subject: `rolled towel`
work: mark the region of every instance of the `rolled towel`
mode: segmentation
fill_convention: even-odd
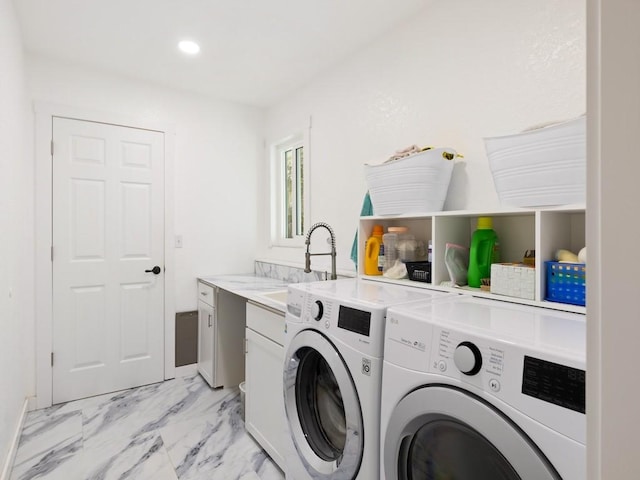
[[[387,161],[391,161],[406,157],[422,151],[423,149],[419,147],[416,145],[412,145],[401,150],[397,150],[395,154],[390,157]]]

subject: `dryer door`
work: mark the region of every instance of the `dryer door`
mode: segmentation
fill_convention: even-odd
[[[363,427],[362,414],[356,389],[348,368],[332,343],[321,333],[311,330],[303,330],[292,339],[285,357],[284,384],[285,408],[292,438],[298,455],[310,478],[319,479],[354,479],[359,469],[363,453]]]
[[[519,427],[488,403],[468,392],[449,386],[429,386],[413,391],[401,400],[392,413],[384,443],[384,472],[387,480],[422,480],[438,478],[450,478],[458,480],[560,480],[560,476],[540,451]]]

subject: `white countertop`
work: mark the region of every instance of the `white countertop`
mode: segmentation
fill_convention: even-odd
[[[281,280],[266,277],[258,276],[252,273],[245,274],[233,274],[198,277],[198,280],[215,287],[220,288],[247,299],[267,306],[283,313],[286,311],[286,305],[265,296],[263,294],[287,289],[288,284]]]

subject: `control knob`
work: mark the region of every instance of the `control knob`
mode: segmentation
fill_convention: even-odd
[[[482,364],[482,356],[478,347],[474,344],[465,340],[457,346],[454,353],[454,362],[456,366],[463,374],[471,376],[475,375],[481,370]]]
[[[313,318],[317,321],[320,321],[323,315],[324,311],[324,307],[321,301],[317,300],[312,304],[311,309],[311,314]]]

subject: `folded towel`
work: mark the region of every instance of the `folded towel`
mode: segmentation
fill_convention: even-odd
[[[370,197],[369,192],[367,191],[364,198],[363,203],[361,210],[360,216],[373,216],[373,208]],[[350,257],[355,264],[357,272],[358,264],[358,231],[356,231],[351,251],[351,255]]]
[[[397,150],[395,154],[390,157],[387,161],[391,161],[406,157],[418,153],[419,153],[427,148],[421,148],[416,145],[412,145],[401,150]]]

